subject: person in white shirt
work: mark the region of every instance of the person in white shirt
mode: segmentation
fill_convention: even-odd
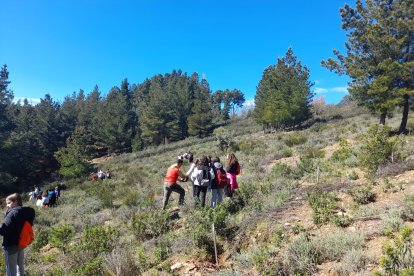
[[[213,169],[209,167],[209,162],[207,157],[203,156],[200,160],[199,164],[195,167],[191,175],[191,179],[194,184],[194,194],[195,206],[199,205],[200,199],[200,193],[201,195],[201,206],[204,207],[205,205],[206,196],[208,187],[211,185],[211,180],[215,178]]]

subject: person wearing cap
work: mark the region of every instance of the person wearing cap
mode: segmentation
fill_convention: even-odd
[[[211,187],[212,194],[211,201],[211,207],[213,208],[219,204],[223,201],[223,188],[219,187],[218,182],[219,181],[218,177],[216,177],[212,180]],[[214,172],[214,175],[217,175],[217,171],[219,170],[223,170],[223,166],[220,162],[220,159],[217,157],[211,160],[213,165],[212,168]]]
[[[179,205],[183,205],[184,203],[185,191],[180,185],[177,184],[177,180],[186,181],[189,179],[180,170],[183,163],[183,160],[179,158],[176,163],[170,166],[167,171],[166,175],[164,179],[164,188],[163,207],[164,211],[168,203],[169,199],[170,196],[173,191],[179,194],[179,202],[178,200]]]

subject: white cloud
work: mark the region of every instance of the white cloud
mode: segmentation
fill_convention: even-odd
[[[246,100],[244,104],[242,105],[245,107],[254,107],[254,99],[249,99],[251,100]]]
[[[28,99],[27,100],[29,104],[34,106],[35,105],[39,104],[41,100],[37,98],[15,98],[14,97],[13,102],[16,103],[20,101],[22,105],[24,99]]]
[[[317,94],[322,94],[335,93],[339,93],[348,94],[348,87],[342,87],[324,88],[318,87],[314,89],[314,93]]]

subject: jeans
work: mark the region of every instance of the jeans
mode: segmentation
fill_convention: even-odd
[[[205,205],[206,197],[208,186],[202,186],[194,185],[195,191],[194,196],[195,202],[195,206],[197,206],[199,204],[200,200],[199,196],[201,192],[201,206],[204,207]]]
[[[211,207],[213,208],[217,205],[221,203],[223,200],[223,188],[218,188],[216,189],[212,189]]]
[[[16,246],[9,246],[11,247],[6,246],[8,247],[3,247],[4,249],[4,253],[6,269],[6,276],[23,276],[24,274],[24,249],[20,249]]]
[[[176,184],[177,183],[171,185],[169,184],[164,183],[164,188],[163,207],[164,211],[168,203],[169,199],[170,196],[173,191],[177,193],[179,193],[179,202],[178,200],[179,205],[183,205],[184,203],[185,191],[180,185]]]

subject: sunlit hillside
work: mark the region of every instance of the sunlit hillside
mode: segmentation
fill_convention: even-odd
[[[352,104],[338,106],[326,106],[314,113],[313,119],[300,130],[265,133],[249,116],[236,119],[227,126],[216,129],[213,136],[202,139],[189,139],[135,153],[109,156],[94,160],[96,170],[109,168],[113,174],[111,179],[93,181],[86,178],[65,180],[62,194],[57,207],[37,209],[35,225],[36,240],[25,252],[28,275],[371,275],[376,272],[388,275],[414,264],[410,251],[402,250],[412,248],[411,231],[414,227],[414,139],[412,135],[388,137],[389,131],[397,128],[401,117],[387,118],[389,129],[375,128],[379,118]],[[169,165],[173,164],[178,154],[190,150],[197,158],[204,155],[217,156],[224,162],[227,151],[234,151],[242,166],[238,191],[233,199],[226,198],[217,208],[194,208],[191,182],[180,183],[186,191],[185,205],[178,209],[178,194],[172,193],[167,211],[162,211],[163,179]],[[410,116],[407,128],[414,129],[414,118]],[[59,183],[43,184],[43,189],[55,186]],[[190,165],[186,161],[183,171]],[[215,236],[211,229],[214,222]],[[217,264],[215,257],[215,247],[217,251]],[[206,201],[210,202],[211,192]]]

